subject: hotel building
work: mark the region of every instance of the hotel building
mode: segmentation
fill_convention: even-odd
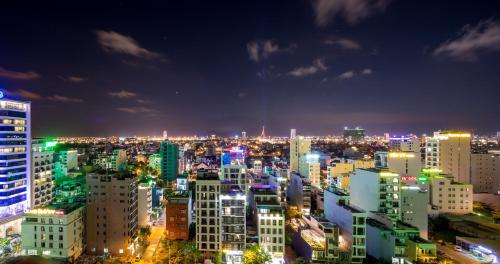
[[[29,209],[31,198],[31,181],[30,177],[31,173],[31,107],[29,102],[9,99],[3,97],[3,93],[0,93],[0,198],[0,238],[6,237],[7,235],[19,233],[21,225],[21,214]]]

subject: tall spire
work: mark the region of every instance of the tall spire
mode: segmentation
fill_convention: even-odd
[[[266,137],[265,132],[265,126],[262,126],[261,138],[265,138]]]

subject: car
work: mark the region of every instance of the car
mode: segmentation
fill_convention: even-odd
[[[463,250],[459,245],[455,245],[454,248],[455,251],[462,252]]]

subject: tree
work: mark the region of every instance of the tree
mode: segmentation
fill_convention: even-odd
[[[263,264],[270,263],[272,259],[270,254],[259,246],[257,244],[246,249],[245,250],[243,254],[243,264]]]
[[[195,243],[188,241],[184,241],[166,240],[162,243],[165,250],[166,256],[162,263],[178,264],[189,263],[196,263],[201,255],[200,251],[196,247]]]
[[[144,226],[146,227],[141,227],[139,230],[139,244],[141,247],[145,247],[148,245],[149,241],[149,237],[151,234],[151,230],[150,226]]]

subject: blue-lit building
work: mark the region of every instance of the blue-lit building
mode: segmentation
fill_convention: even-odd
[[[0,237],[4,237],[10,234],[19,233],[21,220],[20,216],[29,208],[30,199],[31,141],[31,121],[30,117],[31,111],[29,102],[22,101],[5,98],[0,91]]]

